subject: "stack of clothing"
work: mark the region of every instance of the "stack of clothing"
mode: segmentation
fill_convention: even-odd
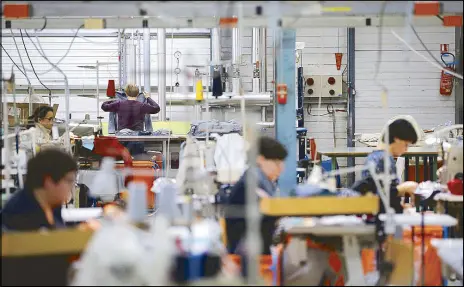
[[[242,125],[236,121],[232,120],[225,122],[220,122],[216,120],[211,120],[209,121],[200,121],[192,124],[190,130],[188,134],[192,136],[199,137],[203,137],[207,136],[207,133],[211,134],[215,133],[221,135],[232,133],[242,133]]]
[[[124,129],[119,131],[114,135],[119,136],[170,136],[172,133],[172,131],[167,129],[161,129],[153,131],[134,131],[130,129]]]
[[[326,196],[349,197],[356,197],[360,196],[360,193],[351,189],[346,188],[340,189],[335,192],[332,192],[327,189],[324,188],[317,185],[309,184],[304,184],[306,185],[301,185],[297,186],[296,193],[297,197],[301,197],[322,196]]]

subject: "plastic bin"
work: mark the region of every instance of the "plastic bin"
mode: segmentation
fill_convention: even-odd
[[[270,255],[261,255],[260,260],[260,269],[259,267],[260,274],[262,278],[265,282],[267,286],[272,286],[273,278],[273,273],[271,269],[272,263],[272,256]],[[242,260],[241,256],[232,254],[229,254],[229,259],[236,264],[241,269],[243,268],[242,264]]]
[[[431,245],[431,239],[436,238],[442,238],[443,230],[442,226],[424,226],[424,238],[422,238],[422,227],[414,227],[414,257],[415,279],[416,286],[421,286],[422,282],[422,240],[424,240],[424,247],[425,251],[424,256],[424,272],[425,277],[423,281],[425,286],[442,286],[442,271],[440,258],[438,256],[435,249]],[[404,242],[412,242],[412,228],[405,228],[403,232],[403,238]]]

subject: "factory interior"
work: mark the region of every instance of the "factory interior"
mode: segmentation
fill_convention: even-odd
[[[462,1],[2,1],[1,67],[2,195],[2,286],[407,286],[463,286],[463,98]]]

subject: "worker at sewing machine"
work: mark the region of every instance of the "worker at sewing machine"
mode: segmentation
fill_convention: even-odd
[[[33,115],[28,119],[33,121],[34,127],[36,128],[35,133],[36,148],[40,149],[54,147],[65,147],[65,139],[64,135],[53,139],[52,130],[54,122],[55,117],[53,108],[49,106],[41,106],[36,109]],[[29,151],[32,148],[29,142],[27,137],[22,139],[22,147]],[[74,133],[70,132],[70,138],[74,138]]]
[[[67,201],[72,193],[72,190],[75,184],[77,172],[77,163],[70,155],[58,149],[48,149],[39,152],[36,156],[30,159],[27,165],[27,175],[25,183],[25,188],[13,194],[7,202],[1,212],[2,220],[2,230],[25,231],[31,231],[38,230],[42,228],[52,229],[65,227],[61,214],[61,210],[63,203]]]
[[[130,84],[125,88],[125,93],[117,93],[118,100],[104,102],[101,107],[103,111],[117,114],[117,122],[112,121],[111,113],[110,118],[109,127],[115,127],[116,135],[140,135],[141,132],[152,130],[151,121],[149,115],[158,113],[160,109],[159,105],[153,100],[147,92],[140,94],[139,89],[136,85]],[[143,153],[144,146],[143,143],[130,142],[126,143],[121,143],[128,148],[132,155]]]
[[[407,150],[409,145],[417,143],[418,135],[413,123],[409,120],[403,119],[396,119],[388,125],[388,138],[387,140],[383,134],[381,139],[382,143],[379,147],[380,149],[372,152],[367,158],[365,164],[373,163],[377,173],[383,173],[385,169],[384,159],[385,155],[384,145],[388,143],[388,149],[389,153],[388,158],[390,162],[389,167],[389,174],[391,175],[390,194],[390,206],[394,209],[396,213],[403,213],[403,208],[401,204],[401,197],[410,196],[412,204],[413,202],[414,192],[417,188],[418,184],[415,182],[408,181],[401,184],[397,174],[396,164],[394,158],[402,156]],[[376,190],[375,185],[369,171],[365,170],[362,175],[363,179],[357,182],[352,188],[363,193],[366,192]],[[380,204],[381,208],[381,212],[384,212],[383,204]]]
[[[277,190],[276,182],[284,169],[284,161],[288,154],[284,146],[274,139],[267,137],[260,137],[258,140],[258,155],[256,159],[257,170],[258,188],[256,192],[259,198],[274,196]],[[245,219],[241,218],[228,218],[225,220],[226,224],[227,243],[229,252],[232,253],[238,252],[237,248],[240,242],[245,236],[246,225],[245,224]],[[246,205],[246,193],[247,170],[233,187],[227,201],[229,205],[240,206]],[[271,217],[263,217],[261,224],[261,233],[263,240],[263,254],[270,254],[270,248],[276,224],[276,219]]]

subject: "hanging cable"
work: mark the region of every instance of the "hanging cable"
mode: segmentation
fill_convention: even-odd
[[[312,109],[312,105],[310,104],[308,104],[307,108],[307,112],[309,116],[325,116],[332,115],[336,112],[344,112],[344,110],[334,109],[333,105],[332,104],[328,104],[326,107],[327,112],[323,114],[313,114],[311,113]]]
[[[49,63],[52,67],[46,71],[37,73],[39,75],[43,75],[48,73],[55,69],[55,66],[58,66],[67,56],[71,50],[72,47],[74,42],[77,37],[77,35],[80,30],[80,29],[84,27],[84,25],[81,25],[77,30],[64,56],[58,60],[58,62],[54,64],[50,62]],[[26,35],[31,41],[32,42],[31,38],[26,29],[25,32]],[[38,41],[38,39],[37,32],[36,34],[35,32],[35,36]],[[34,71],[28,70],[24,70],[27,71],[32,72]]]
[[[44,88],[48,90],[49,94],[50,95],[51,95],[51,91],[40,79],[36,72],[33,64],[29,55],[27,48],[25,44],[24,38],[21,29],[19,29],[21,37],[22,42],[28,59],[32,68],[33,72],[35,75],[37,79]]]
[[[4,51],[11,61],[22,74],[27,78],[27,76],[23,70],[17,65],[7,51],[1,43],[0,44],[1,46]]]
[[[463,78],[463,76],[459,74],[449,70],[442,66],[442,65],[435,62],[431,60],[416,50],[408,43],[395,32],[396,31],[391,30],[391,33],[400,41],[405,45],[413,52],[428,62],[432,65],[445,72],[452,75],[457,78],[462,80]]]
[[[21,53],[20,52],[19,48],[16,41],[15,37],[14,36],[12,37],[18,54],[18,56],[20,60],[24,73],[23,73],[25,76],[29,86],[31,86],[31,83],[29,77],[27,75],[26,68],[23,62]],[[12,33],[12,29],[10,28],[11,33]]]
[[[380,65],[382,60],[382,51],[383,45],[382,36],[384,20],[384,16],[386,9],[386,8],[388,1],[384,1],[381,8],[379,21],[378,36],[378,47],[377,60],[375,69],[374,78],[376,81],[380,69]]]
[[[441,65],[441,64],[438,60],[427,47],[417,32],[412,24],[410,24],[410,27],[422,46],[425,50],[430,56],[437,64]]]

